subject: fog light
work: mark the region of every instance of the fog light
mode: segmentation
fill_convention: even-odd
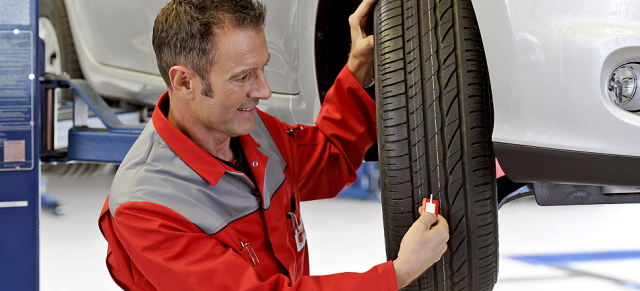
[[[636,63],[628,63],[617,68],[612,74],[608,82],[608,91],[610,99],[617,105],[626,110],[631,111],[635,111],[640,110],[640,99],[638,89],[638,81],[637,72],[640,72],[640,64]]]

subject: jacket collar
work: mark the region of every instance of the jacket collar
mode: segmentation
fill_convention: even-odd
[[[231,172],[238,173],[234,169],[226,165],[211,155],[186,136],[169,122],[164,112],[162,112],[162,108],[168,108],[170,98],[167,91],[159,99],[152,116],[152,121],[159,135],[174,152],[191,168],[211,184],[215,186],[223,175],[227,172]],[[238,138],[246,156],[250,152],[255,152],[255,148],[259,148],[260,144],[253,139],[249,134]]]

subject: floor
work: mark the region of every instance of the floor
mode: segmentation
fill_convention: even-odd
[[[544,207],[537,206],[532,198],[524,198],[507,204],[499,210],[500,246],[500,274],[494,290],[501,291],[511,290],[580,291],[599,290],[640,290],[640,205],[611,205]],[[113,175],[108,173],[90,179],[70,180],[48,177],[47,191],[67,208],[67,214],[57,216],[45,209],[41,216],[40,277],[41,291],[66,290],[119,290],[108,275],[104,264],[106,245],[97,227],[97,218]],[[362,272],[374,265],[385,261],[382,225],[381,203],[372,200],[332,199],[324,201],[306,202],[302,206],[309,244],[312,273],[317,275],[348,271]]]

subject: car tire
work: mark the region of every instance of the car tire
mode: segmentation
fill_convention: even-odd
[[[489,79],[481,38],[471,1],[455,0],[380,0],[374,13],[375,70],[379,151],[384,228],[387,257],[391,260],[396,260],[402,237],[417,218],[422,199],[431,195],[440,202],[440,213],[449,223],[450,235],[446,252],[441,259],[403,290],[491,290],[497,281],[498,263],[498,234],[495,160],[491,140],[492,122],[492,110]]]
[[[75,48],[64,0],[39,0],[39,35],[44,43],[44,60],[45,72],[60,76],[66,74],[68,78],[83,78],[83,76]],[[106,172],[109,168],[108,164],[94,163],[43,163],[42,170],[43,174],[59,176],[66,178],[83,178],[95,176]],[[71,89],[56,89],[59,101],[68,102],[73,102],[73,93]]]
[[[68,74],[70,78],[83,78],[83,76],[77,55],[64,2],[64,0],[39,0],[39,36],[43,39],[45,46],[45,72],[59,75],[64,73]],[[71,92],[65,92],[63,100],[67,101],[71,101]]]

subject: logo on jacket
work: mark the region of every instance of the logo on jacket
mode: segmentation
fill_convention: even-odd
[[[292,223],[292,227],[294,236],[296,243],[298,253],[299,252],[303,249],[306,243],[306,234],[302,220],[297,217],[293,212],[289,212],[288,215],[291,219]]]

